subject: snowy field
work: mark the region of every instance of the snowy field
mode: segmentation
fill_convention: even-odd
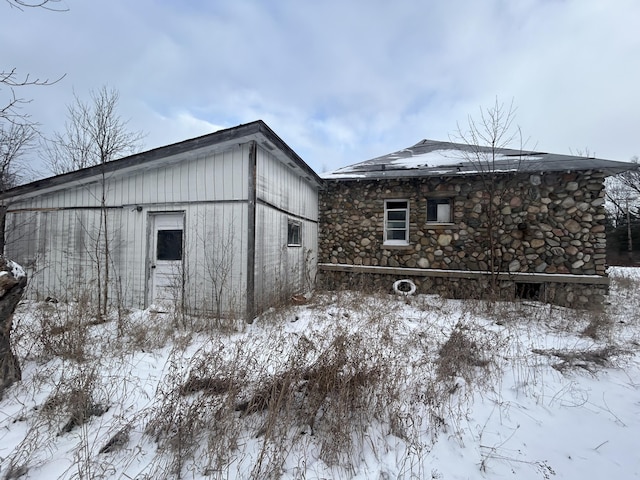
[[[34,479],[160,479],[164,478],[211,479],[283,478],[288,479],[630,479],[640,477],[637,437],[640,427],[640,269],[611,268],[612,289],[605,312],[576,311],[534,302],[488,304],[476,301],[447,300],[437,296],[400,297],[343,292],[317,294],[305,305],[272,310],[249,325],[142,311],[114,313],[107,322],[96,322],[86,304],[21,304],[14,320],[14,345],[23,369],[23,381],[6,390],[0,404],[0,477]]]

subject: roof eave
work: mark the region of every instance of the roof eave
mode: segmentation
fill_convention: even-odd
[[[187,152],[218,146],[223,148],[241,139],[246,140],[268,140],[280,151],[299,166],[307,179],[319,187],[323,186],[323,180],[272,130],[261,119],[253,122],[222,130],[180,142],[138,153],[99,165],[92,166],[79,170],[41,179],[0,193],[0,201],[29,194],[34,192],[51,191],[70,186],[88,183],[97,179],[102,175],[129,169],[133,170],[160,160]]]

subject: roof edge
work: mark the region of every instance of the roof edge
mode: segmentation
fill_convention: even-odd
[[[76,182],[91,178],[106,173],[111,173],[126,167],[133,167],[171,156],[197,149],[204,148],[252,135],[259,134],[263,135],[288,157],[296,163],[320,186],[324,183],[323,179],[303,161],[301,157],[290,147],[262,120],[257,120],[252,122],[220,130],[200,136],[137,153],[105,163],[41,179],[15,187],[4,192],[0,193],[0,201],[44,189],[55,189],[71,182]]]

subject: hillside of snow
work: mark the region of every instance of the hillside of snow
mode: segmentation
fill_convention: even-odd
[[[98,321],[87,301],[65,304],[23,302],[15,316],[12,339],[23,370],[23,381],[4,392],[0,405],[0,478],[49,479],[155,479],[168,478],[213,479],[281,478],[286,479],[628,479],[640,477],[640,459],[636,445],[640,422],[640,273],[637,269],[611,268],[612,290],[604,312],[577,311],[529,301],[513,303],[452,300],[434,296],[403,297],[342,292],[318,292],[307,304],[273,309],[248,326],[239,321],[187,317],[178,312],[163,314],[148,311],[114,312],[107,322]]]

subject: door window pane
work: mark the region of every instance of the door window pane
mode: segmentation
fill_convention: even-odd
[[[183,230],[159,230],[157,233],[157,260],[182,260],[182,240]]]

